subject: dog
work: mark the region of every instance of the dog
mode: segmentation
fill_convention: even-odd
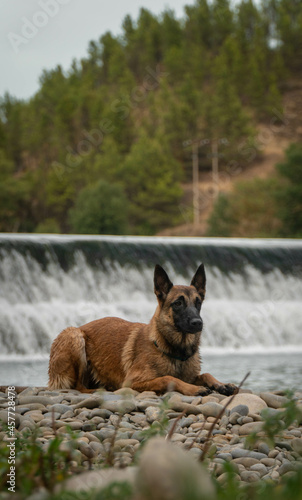
[[[62,331],[54,341],[51,348],[49,366],[49,389],[74,389],[84,392],[92,392],[101,387],[113,391],[123,387],[129,387],[137,391],[153,391],[158,394],[173,390],[189,396],[205,395],[214,390],[227,396],[237,392],[238,388],[232,383],[223,384],[208,373],[201,374],[200,342],[203,323],[200,312],[206,289],[206,277],[203,263],[197,270],[189,286],[173,285],[164,269],[160,265],[155,265],[154,278],[154,291],[157,297],[158,306],[149,324],[135,323],[112,317],[95,320],[79,327],[69,327]]]

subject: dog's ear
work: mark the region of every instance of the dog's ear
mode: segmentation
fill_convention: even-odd
[[[191,286],[194,286],[201,297],[204,299],[205,295],[206,287],[206,278],[204,266],[202,263],[198,268],[191,282]]]
[[[158,264],[155,266],[154,277],[154,291],[156,295],[159,300],[164,301],[170,290],[173,286],[173,285],[164,269],[159,265]]]

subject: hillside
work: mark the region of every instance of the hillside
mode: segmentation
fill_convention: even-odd
[[[256,143],[260,150],[260,156],[249,164],[246,168],[232,175],[222,171],[220,176],[219,187],[215,194],[222,193],[229,193],[234,191],[234,187],[238,181],[247,181],[253,179],[269,179],[275,172],[275,166],[284,160],[285,151],[292,142],[302,142],[302,78],[288,81],[282,99],[283,112],[282,120],[275,121],[274,117],[269,123],[259,123],[255,126],[257,131],[256,138]],[[212,196],[213,190],[213,186],[212,173],[209,171],[200,173],[199,184],[200,196],[201,200],[200,207],[200,223],[196,226],[188,218],[185,223],[173,228],[169,228],[159,233],[159,235],[166,236],[205,236],[209,217],[212,211],[217,196]],[[184,195],[181,204],[186,207],[192,206],[193,191],[193,187],[192,183],[183,184]]]

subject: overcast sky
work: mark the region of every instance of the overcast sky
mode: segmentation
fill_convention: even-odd
[[[1,38],[0,61],[0,97],[7,91],[12,95],[18,98],[29,98],[38,90],[39,78],[44,68],[51,69],[60,64],[67,70],[70,66],[73,58],[79,59],[87,55],[87,48],[90,40],[96,40],[108,30],[115,34],[120,33],[122,21],[128,12],[136,21],[140,7],[145,7],[157,15],[167,7],[173,9],[178,17],[182,17],[184,12],[184,5],[193,4],[195,0],[64,0],[0,0],[0,34]]]

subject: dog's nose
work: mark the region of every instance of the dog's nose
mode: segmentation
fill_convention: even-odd
[[[199,318],[194,318],[192,319],[191,319],[190,323],[192,327],[196,328],[198,330],[200,329],[201,331],[203,323],[201,319]]]

